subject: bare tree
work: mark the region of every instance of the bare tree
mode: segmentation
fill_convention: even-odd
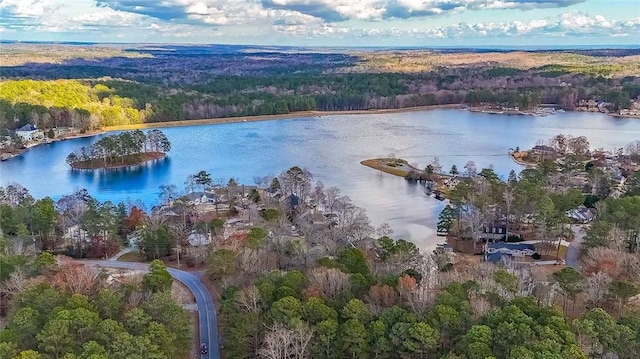
[[[286,327],[280,324],[276,324],[266,333],[262,347],[258,352],[260,357],[268,359],[305,359],[310,357],[310,345],[313,335],[313,331],[307,326],[301,323],[292,329]]]
[[[385,222],[380,225],[376,230],[375,228],[375,234],[378,238],[383,237],[392,237],[393,235],[393,230],[389,223]]]
[[[245,311],[249,313],[259,313],[261,310],[261,297],[258,289],[255,285],[251,285],[240,290],[236,295],[236,304]]]
[[[602,272],[598,272],[586,278],[585,282],[584,291],[587,296],[589,301],[593,307],[599,307],[602,301],[607,294],[609,285],[612,281],[612,278],[606,273]]]
[[[270,267],[267,259],[268,255],[267,251],[263,249],[258,249],[242,248],[237,250],[237,259],[239,267],[243,269],[243,273],[250,275],[258,275],[270,269]]]
[[[329,187],[326,191],[325,201],[324,205],[325,209],[326,210],[331,213],[334,212],[336,206],[339,198],[340,198],[340,190],[336,187]]]
[[[0,283],[0,295],[4,293],[7,294],[14,295],[19,293],[27,286],[30,281],[25,271],[22,267],[19,267],[13,271],[9,277],[9,278],[1,282]]]
[[[477,174],[477,169],[476,165],[474,161],[469,161],[465,164],[464,168],[465,170],[464,175],[469,178],[474,178]]]
[[[443,173],[443,169],[438,157],[436,156],[437,157],[433,157],[433,158],[430,164],[431,164],[433,168],[433,171],[435,174],[439,174]]]
[[[350,284],[349,275],[335,268],[329,268],[319,267],[313,269],[309,274],[309,282],[310,286],[319,289],[322,293],[324,297],[331,299],[336,299],[344,292],[350,289]]]
[[[534,288],[534,295],[540,305],[549,306],[553,305],[559,292],[559,288],[557,283],[553,282],[536,282]]]
[[[352,245],[360,240],[368,238],[374,233],[374,228],[372,227],[364,209],[356,206],[352,203],[349,197],[345,196],[339,198],[335,206],[335,211],[338,216],[338,223],[335,227],[338,236]]]
[[[473,317],[477,319],[483,316],[493,308],[491,303],[485,296],[474,293],[471,293],[469,300],[469,303],[473,312]]]
[[[585,272],[590,273],[604,272],[614,279],[622,277],[632,278],[636,278],[640,270],[640,256],[603,247],[589,248],[583,257],[582,255],[583,268],[585,268]]]
[[[52,284],[60,291],[71,294],[77,294],[90,295],[94,293],[97,288],[99,280],[99,271],[95,268],[78,263],[69,261],[64,261],[60,263],[57,273],[52,277]]]

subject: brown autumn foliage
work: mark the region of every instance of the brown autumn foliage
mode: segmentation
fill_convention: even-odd
[[[619,280],[631,279],[635,281],[640,270],[640,258],[636,255],[604,247],[596,247],[588,250],[582,259],[584,267],[584,271],[589,274],[601,272],[605,273],[612,278]]]
[[[303,290],[303,297],[306,299],[313,297],[325,299],[324,293],[320,288],[313,286],[309,286]]]
[[[369,301],[372,306],[376,309],[387,308],[392,306],[396,304],[397,300],[397,294],[394,288],[384,284],[379,284],[371,287],[368,294]]]
[[[398,278],[398,292],[399,292],[401,296],[406,296],[413,292],[416,289],[417,285],[416,279],[406,274],[405,274]]]
[[[98,287],[99,281],[99,271],[95,268],[80,263],[69,261],[65,261],[59,265],[58,272],[54,274],[51,279],[51,283],[56,289],[69,294],[75,294],[90,295],[94,293]]]
[[[127,217],[125,225],[129,232],[132,232],[136,230],[143,222],[145,218],[145,214],[142,210],[135,206],[134,205],[131,209],[129,216]]]
[[[98,235],[92,238],[90,243],[89,252],[89,258],[107,258],[117,253],[119,249],[119,245],[116,241],[108,240],[102,236]]]
[[[309,288],[317,288],[322,293],[321,298],[337,299],[341,294],[350,289],[350,276],[336,268],[328,268],[321,267],[315,268],[309,273]]]

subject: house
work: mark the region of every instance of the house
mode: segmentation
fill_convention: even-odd
[[[329,222],[327,218],[321,213],[317,211],[314,211],[311,215],[310,222],[315,226],[323,226],[328,224]]]
[[[605,102],[598,102],[597,107],[598,111],[603,113],[607,113],[609,112],[608,109],[612,104],[613,103]]]
[[[531,257],[536,253],[534,244],[526,243],[514,243],[499,242],[495,243],[486,243],[485,248],[485,261],[498,262],[503,258],[516,258]]]
[[[445,253],[452,254],[454,253],[453,247],[449,244],[447,243],[443,243],[445,244],[437,244],[436,246],[436,250],[441,250]]]
[[[583,224],[591,222],[595,217],[595,212],[592,208],[587,208],[582,205],[565,213],[574,223],[579,223]]]
[[[325,214],[325,216],[331,225],[338,225],[339,223],[339,217],[337,214],[333,213],[327,213],[329,214]]]
[[[37,131],[36,127],[30,124],[27,124],[15,130],[16,135],[19,136],[22,140],[27,141],[31,141],[35,138],[38,131]]]
[[[191,204],[195,205],[200,204],[211,203],[215,203],[215,200],[210,194],[201,192],[193,192],[184,196],[183,198]]]
[[[483,227],[483,231],[482,238],[487,240],[500,241],[505,239],[507,231],[506,225],[489,225]]]
[[[447,188],[449,190],[453,190],[460,182],[460,180],[456,178],[445,178],[443,182],[443,183]]]
[[[193,232],[188,235],[188,241],[191,246],[201,246],[209,244],[212,240],[210,235],[209,234],[199,233],[195,231],[191,231]]]
[[[558,157],[558,153],[556,152],[554,148],[546,145],[535,145],[529,152],[530,155],[534,156],[537,160],[541,160],[548,159],[553,160],[557,158]]]
[[[623,116],[640,116],[640,110],[632,109],[623,109],[619,111],[619,114]]]
[[[302,213],[303,212],[301,207],[303,207],[300,198],[295,194],[291,194],[288,196],[283,198],[281,201],[283,204],[288,215],[291,216]]]

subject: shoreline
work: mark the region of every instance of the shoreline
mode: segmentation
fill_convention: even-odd
[[[99,131],[93,131],[75,135],[60,138],[50,139],[46,141],[42,142],[31,143],[22,148],[15,151],[8,151],[6,152],[0,151],[0,156],[2,159],[2,161],[5,161],[21,155],[25,152],[34,147],[53,143],[68,140],[82,138],[91,137],[105,133],[106,132],[101,130]]]
[[[134,167],[139,166],[147,162],[163,159],[167,157],[167,153],[155,152],[145,152],[140,154],[125,156],[125,158],[133,156],[140,156],[139,162],[133,163],[113,165],[103,165],[102,159],[95,159],[87,161],[78,162],[70,164],[71,170],[107,170],[120,169]]]
[[[445,105],[434,105],[411,107],[396,109],[382,109],[362,110],[340,111],[303,111],[274,115],[265,115],[243,116],[216,118],[158,122],[153,122],[137,124],[104,127],[102,132],[108,132],[140,129],[155,128],[175,127],[231,123],[246,122],[252,122],[316,117],[340,115],[388,114],[424,111],[442,109],[464,109],[468,106],[461,104],[447,104]]]
[[[9,152],[9,156],[1,160],[5,161],[20,156],[30,148],[59,141],[90,137],[110,132],[131,130],[175,127],[205,125],[225,124],[230,123],[267,121],[293,119],[309,118],[326,116],[347,115],[386,114],[426,111],[442,109],[454,109],[463,110],[468,109],[474,112],[482,113],[465,104],[444,104],[442,105],[431,105],[391,109],[354,110],[348,111],[302,111],[276,115],[262,115],[229,117],[173,121],[157,122],[103,127],[101,130],[55,139],[50,142],[42,142],[30,144],[25,148],[16,153]],[[608,113],[606,115],[617,118],[621,118],[640,119],[636,117]],[[565,112],[582,112],[577,110]]]
[[[468,107],[463,104],[446,104],[444,105],[432,105],[392,109],[357,110],[347,111],[299,111],[286,114],[272,115],[266,115],[244,116],[189,120],[154,122],[135,124],[103,127],[101,130],[55,139],[50,142],[43,142],[33,143],[16,153],[11,153],[8,157],[3,159],[3,161],[18,157],[31,148],[38,146],[55,142],[94,136],[111,132],[144,129],[190,126],[223,124],[245,122],[252,122],[293,119],[340,115],[388,114],[425,111],[441,109],[465,109]]]

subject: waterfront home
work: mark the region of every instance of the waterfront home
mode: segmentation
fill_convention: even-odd
[[[449,190],[453,190],[460,182],[460,180],[454,177],[455,178],[444,178],[443,183],[445,187]]]
[[[37,137],[38,131],[36,127],[30,124],[27,124],[15,130],[16,135],[20,137],[23,141],[31,141],[33,140]]]
[[[193,192],[188,194],[183,197],[189,204],[193,205],[209,203],[215,203],[215,199],[212,195],[208,193],[198,192]]]
[[[312,224],[315,226],[323,226],[328,224],[329,222],[327,218],[320,212],[316,210],[315,209],[311,215],[310,219]]]
[[[498,242],[496,243],[486,243],[484,251],[484,257],[485,261],[498,262],[503,258],[510,258],[512,259],[528,257],[532,257],[536,252],[534,244],[526,243],[514,243]]]
[[[553,160],[558,159],[559,155],[554,148],[546,145],[535,145],[529,152],[530,155],[534,157],[536,161],[549,160]]]
[[[640,110],[636,109],[623,109],[619,111],[619,114],[623,116],[640,116]]]

